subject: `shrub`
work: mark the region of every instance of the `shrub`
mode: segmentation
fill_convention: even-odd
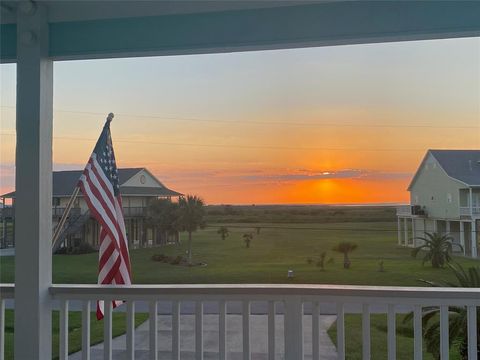
[[[153,256],[152,254],[151,260],[154,261],[158,261],[160,262],[164,260],[165,256],[164,254],[154,254]]]
[[[78,255],[92,253],[97,251],[96,249],[92,247],[89,243],[83,242],[77,246],[63,247],[58,249],[55,253],[55,254],[64,255]]]
[[[175,265],[177,265],[181,263],[183,259],[183,257],[179,255],[179,256],[176,257],[171,260],[170,264]]]

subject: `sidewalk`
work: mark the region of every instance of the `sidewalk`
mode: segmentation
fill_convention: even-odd
[[[250,315],[251,360],[267,360],[267,315]],[[242,315],[227,315],[227,356],[229,360],[243,360],[242,349]],[[218,359],[218,315],[204,315],[203,324],[204,360]],[[181,359],[195,359],[195,315],[182,315],[180,324],[181,332],[180,344],[181,348]],[[159,359],[171,359],[171,340],[172,319],[170,315],[158,315],[158,332],[157,337],[159,354]],[[322,359],[329,360],[337,359],[336,349],[326,332],[337,317],[333,315],[321,315],[320,320],[320,344]],[[149,324],[147,320],[135,330],[135,338],[136,360],[149,359]],[[275,336],[276,342],[276,359],[284,359],[284,340],[283,315],[276,315],[276,332]],[[311,359],[312,351],[312,333],[311,316],[304,315],[304,343],[305,359]],[[126,345],[126,336],[122,335],[113,340],[113,358],[117,360],[126,359],[125,353]],[[91,360],[103,360],[103,343],[91,347]],[[81,351],[69,356],[69,360],[81,360]]]

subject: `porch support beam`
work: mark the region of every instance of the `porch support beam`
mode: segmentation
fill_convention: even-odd
[[[473,217],[473,193],[472,188],[469,188],[469,204],[470,212],[470,216]]]
[[[402,244],[402,235],[401,222],[401,218],[399,217],[397,217],[397,237],[398,245],[401,246]]]
[[[474,258],[478,257],[477,256],[477,239],[476,224],[476,220],[473,220],[471,223],[471,256]]]
[[[463,250],[463,255],[467,254],[466,253],[465,242],[465,229],[464,222],[462,221],[459,222],[460,230],[460,245],[462,246]]]
[[[415,220],[416,222],[415,218],[412,217],[412,247],[416,247],[416,225]]]
[[[53,93],[53,62],[48,57],[48,29],[46,8],[42,4],[25,2],[20,5],[17,14],[17,75],[16,120],[17,141],[16,146],[16,184],[15,217],[16,252],[15,269],[15,358],[26,359],[50,360],[52,356],[51,347],[51,298],[48,292],[52,282],[52,252],[51,248],[52,230],[52,115]]]
[[[270,1],[271,5],[248,9],[165,15],[146,14],[128,18],[116,18],[87,20],[63,21],[61,14],[57,14],[58,20],[51,23],[50,30],[51,37],[50,54],[55,59],[78,59],[116,57],[223,52],[353,44],[476,36],[480,35],[480,3],[471,1],[403,2],[386,1],[326,2],[281,6],[281,2]],[[3,24],[1,29],[2,61],[15,61],[14,24]],[[81,9],[91,13],[90,18],[95,18],[95,7]]]

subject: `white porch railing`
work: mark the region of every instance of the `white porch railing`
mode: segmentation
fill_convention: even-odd
[[[409,205],[400,205],[402,206],[397,206],[397,215],[405,215],[409,216],[412,215],[412,207]]]
[[[480,215],[480,206],[476,206],[472,207],[460,207],[460,214],[461,216]]]
[[[324,285],[136,285],[127,287],[87,285],[52,285],[51,290],[52,298],[60,301],[60,359],[68,359],[68,320],[69,302],[73,300],[82,301],[82,359],[90,359],[90,312],[93,307],[92,300],[106,300],[104,324],[104,359],[112,360],[112,313],[111,300],[126,300],[127,323],[126,350],[128,359],[134,359],[135,349],[134,333],[135,301],[148,301],[150,319],[157,319],[157,301],[168,301],[172,303],[172,359],[180,360],[180,319],[182,302],[195,302],[195,359],[203,360],[203,303],[213,301],[219,303],[219,359],[227,359],[226,304],[231,301],[242,301],[243,347],[243,360],[251,359],[251,342],[250,329],[250,306],[252,302],[263,302],[268,304],[268,359],[273,360],[275,356],[275,322],[276,304],[284,303],[285,360],[304,360],[304,337],[303,324],[305,304],[311,305],[312,327],[312,359],[320,360],[319,326],[320,304],[334,304],[337,316],[337,345],[338,359],[345,359],[345,312],[358,312],[362,314],[362,344],[363,359],[370,359],[371,352],[370,329],[370,314],[373,309],[387,314],[388,333],[387,340],[389,360],[396,359],[396,313],[410,311],[414,312],[414,349],[411,359],[422,359],[422,306],[438,306],[440,310],[441,338],[440,350],[442,359],[448,359],[449,346],[448,317],[448,306],[466,306],[468,316],[468,348],[470,360],[477,360],[477,309],[480,305],[480,288],[428,288]],[[14,298],[14,285],[4,283],[0,288],[1,299],[0,318],[0,349],[4,349],[4,302],[6,298]],[[150,359],[158,359],[157,321],[150,321],[149,345]]]

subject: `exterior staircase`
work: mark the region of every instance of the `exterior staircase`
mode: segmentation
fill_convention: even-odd
[[[53,253],[55,253],[61,246],[67,238],[68,236],[76,234],[90,218],[90,211],[88,210],[81,214],[77,215],[73,215],[69,217],[65,223],[64,227],[58,238],[59,239],[54,246]]]

